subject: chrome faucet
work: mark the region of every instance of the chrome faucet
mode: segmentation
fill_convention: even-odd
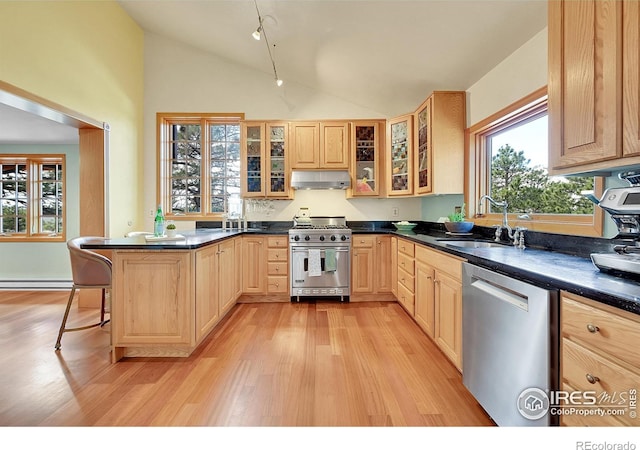
[[[479,201],[479,209],[480,211],[484,199],[488,200],[493,206],[504,209],[503,210],[502,224],[497,226],[495,234],[495,241],[498,242],[501,240],[502,230],[505,229],[509,240],[513,240],[513,245],[521,249],[525,249],[524,238],[524,232],[528,229],[518,226],[514,229],[511,228],[508,223],[508,204],[506,201],[498,202],[493,199],[488,195],[483,195]]]

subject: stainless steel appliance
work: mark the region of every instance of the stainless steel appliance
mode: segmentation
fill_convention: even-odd
[[[346,226],[346,217],[311,216],[308,221],[298,222],[289,230],[290,268],[291,289],[290,294],[292,301],[300,301],[301,297],[317,297],[349,301],[350,291],[351,230]]]
[[[538,413],[544,413],[544,395],[559,388],[559,328],[558,324],[559,308],[557,291],[549,291],[468,263],[463,263],[463,383],[497,424],[501,426],[544,426],[557,424],[557,417],[549,414],[548,397],[546,408],[548,412],[537,419]]]
[[[640,171],[630,171],[619,174],[619,178],[627,181],[630,186],[607,189],[600,200],[596,199],[590,192],[585,195],[596,204],[609,213],[618,228],[619,233],[616,238],[629,240],[629,245],[615,245],[612,252],[606,253],[591,253],[591,259],[595,266],[604,271],[615,271],[640,275]]]

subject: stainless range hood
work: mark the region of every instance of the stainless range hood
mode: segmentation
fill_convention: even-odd
[[[349,188],[351,184],[350,175],[348,171],[329,171],[325,170],[317,171],[294,170],[291,175],[291,187],[294,189],[345,189]]]

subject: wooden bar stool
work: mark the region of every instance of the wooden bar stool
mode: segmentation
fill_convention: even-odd
[[[91,240],[103,240],[106,238],[100,237],[78,237],[68,241],[67,244],[70,254],[72,272],[73,284],[59,332],[55,347],[56,351],[60,349],[62,335],[66,332],[83,330],[103,325],[109,322],[109,319],[105,320],[105,308],[106,290],[111,288],[112,282],[112,264],[110,260],[104,256],[89,250],[81,248],[82,244]],[[77,289],[85,289],[83,288],[101,289],[102,293],[100,317],[100,321],[94,324],[72,328],[66,328],[66,324],[74,297]]]

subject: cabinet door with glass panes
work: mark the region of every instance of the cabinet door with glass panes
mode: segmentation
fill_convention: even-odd
[[[241,195],[244,197],[261,197],[265,196],[265,185],[264,181],[265,175],[265,126],[264,122],[243,122],[242,127],[241,150]]]
[[[265,182],[266,186],[265,193],[267,197],[280,198],[290,198],[291,192],[289,185],[289,174],[288,149],[288,123],[267,122],[265,131],[266,135],[266,178]]]
[[[422,194],[431,192],[432,188],[431,177],[431,98],[428,98],[418,109],[415,114],[414,120],[415,128],[415,152],[414,157],[415,177],[415,194]]]
[[[388,168],[387,172],[389,178],[388,191],[388,195],[392,196],[397,195],[410,195],[413,193],[412,172],[413,163],[412,158],[412,143],[413,115],[409,114],[389,120],[388,136],[388,158],[387,156]]]
[[[367,196],[378,196],[383,194],[383,180],[384,176],[382,172],[383,163],[382,159],[383,149],[380,144],[384,141],[384,122],[374,121],[359,121],[351,123],[352,154],[351,169],[351,173],[353,185],[349,192],[350,197]]]

